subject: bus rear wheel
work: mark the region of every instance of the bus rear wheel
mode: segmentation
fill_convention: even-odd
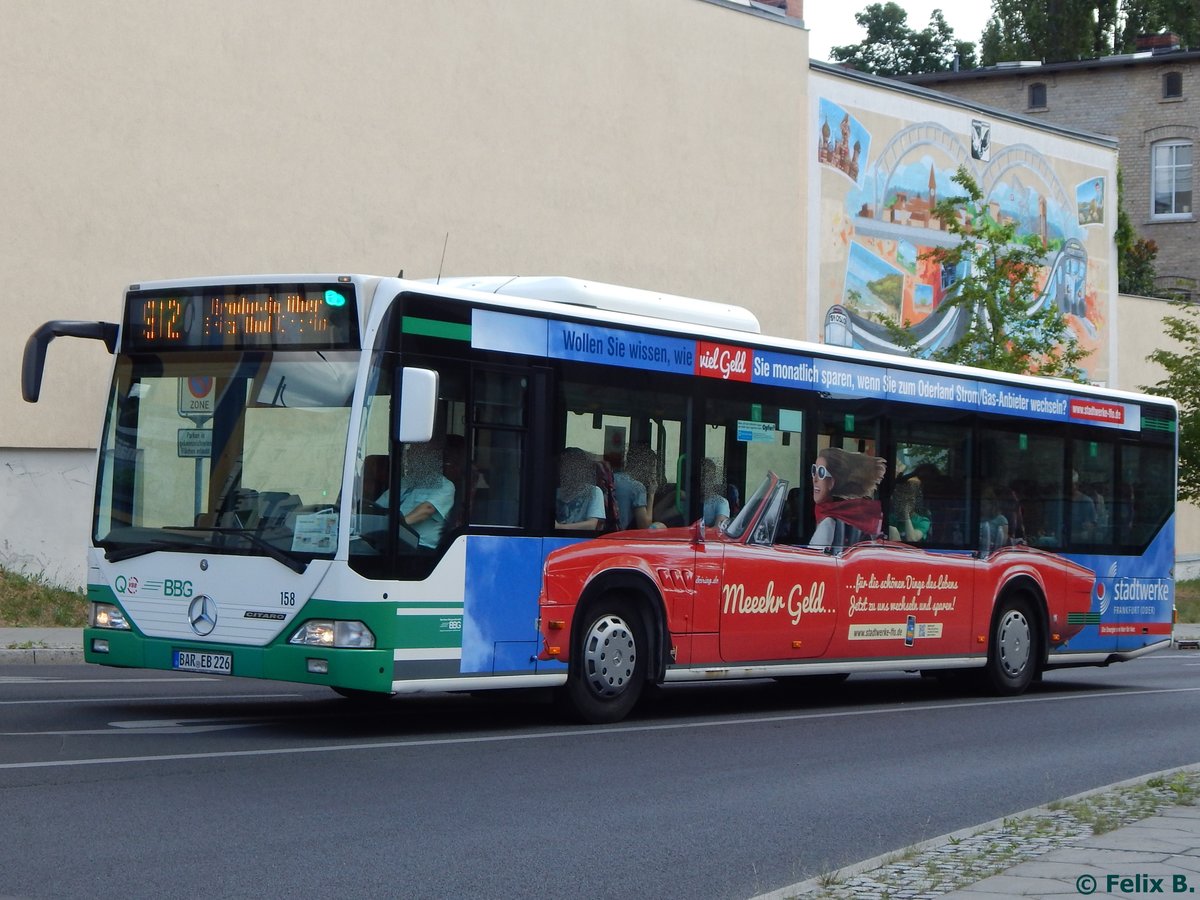
[[[640,697],[645,682],[647,639],[642,618],[634,605],[625,599],[613,598],[591,606],[586,612],[585,621],[572,657],[566,689],[566,698],[573,712],[584,721],[595,724],[616,722],[628,715]]]
[[[1024,596],[1002,598],[999,612],[995,619],[985,672],[988,686],[994,693],[1001,695],[1015,695],[1025,691],[1037,672],[1040,660],[1039,645],[1039,627],[1030,601]]]

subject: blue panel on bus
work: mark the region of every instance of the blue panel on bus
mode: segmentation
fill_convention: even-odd
[[[1175,527],[1173,517],[1159,532],[1142,556],[1103,556],[1068,554],[1070,559],[1095,571],[1096,579],[1089,624],[1069,642],[1070,651],[1132,651],[1171,638],[1174,601],[1174,585],[1170,575],[1174,562]]]
[[[474,349],[490,350],[542,357],[547,356],[547,320],[543,319],[475,309],[472,314],[471,344]]]
[[[557,661],[533,663],[527,650],[530,646],[541,650],[541,638],[537,628],[538,604],[545,554],[579,539],[537,538],[480,535],[468,537],[462,641],[461,673],[466,674],[490,674],[496,671],[529,672],[565,669],[565,664]],[[524,646],[519,654],[511,652],[515,644]]]
[[[754,383],[818,391],[840,397],[870,397],[1060,422],[1079,422],[1132,431],[1141,429],[1141,407],[1135,403],[1054,392],[1035,387],[980,381],[967,377],[874,365],[757,348],[731,348],[747,355],[748,369],[743,379]],[[654,372],[731,378],[729,374],[703,368],[698,357],[701,341],[578,322],[559,321],[476,309],[472,319],[472,344],[473,348],[639,369]]]
[[[549,355],[553,358],[564,359],[651,370],[664,373],[690,374],[694,372],[696,340],[572,323],[551,321],[549,329]]]

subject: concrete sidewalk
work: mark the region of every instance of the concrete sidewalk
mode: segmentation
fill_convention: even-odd
[[[1108,897],[1128,897],[1150,893],[1189,894],[1200,888],[1200,807],[1180,806],[1110,832],[1083,838],[1069,847],[1054,851],[966,887],[940,896],[945,900],[997,900],[1014,897],[1052,897],[1094,895]]]

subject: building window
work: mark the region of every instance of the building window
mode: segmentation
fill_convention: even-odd
[[[1039,109],[1046,108],[1047,102],[1047,89],[1045,83],[1039,82],[1030,85],[1028,91],[1028,105],[1030,109]]]
[[[1153,216],[1159,218],[1191,216],[1192,208],[1193,148],[1191,142],[1181,141],[1170,141],[1154,144],[1152,151],[1153,185]]]
[[[1163,75],[1162,80],[1162,93],[1163,99],[1178,99],[1183,97],[1183,81],[1181,72],[1168,72]]]

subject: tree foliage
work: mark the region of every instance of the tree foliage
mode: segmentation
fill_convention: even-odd
[[[1135,40],[1139,35],[1172,32],[1180,36],[1181,46],[1200,49],[1200,0],[1121,0],[1120,10],[1124,24],[1118,43],[1118,52],[1132,52],[1135,48]]]
[[[1117,47],[1119,0],[992,0],[992,11],[981,40],[982,65],[993,65],[1000,61],[1029,60],[1055,62],[1111,55]]]
[[[1200,47],[1200,0],[992,0],[992,12],[980,41],[980,64],[987,66],[1006,61],[1028,60],[1057,62],[1100,57],[1134,51],[1137,36],[1170,31],[1180,36],[1182,46]]]
[[[1154,385],[1141,387],[1147,392],[1172,398],[1180,404],[1179,430],[1179,472],[1178,491],[1181,499],[1200,505],[1200,307],[1185,301],[1177,301],[1174,305],[1179,313],[1164,317],[1165,334],[1174,344],[1173,348],[1160,348],[1151,353],[1147,360],[1160,365],[1168,375]]]
[[[849,64],[859,70],[883,76],[892,76],[951,70],[956,66],[963,69],[975,67],[975,44],[958,40],[939,9],[934,10],[925,29],[917,31],[909,27],[905,10],[896,3],[890,2],[871,4],[854,16],[866,33],[864,40],[857,44],[832,47],[831,52],[832,59]]]
[[[1122,170],[1118,168],[1117,178],[1118,192],[1117,221],[1115,232],[1118,268],[1118,289],[1120,293],[1150,296],[1156,295],[1156,272],[1154,264],[1158,249],[1154,241],[1139,237],[1125,208]]]
[[[952,180],[967,193],[939,200],[933,212],[959,240],[953,247],[939,247],[924,255],[944,267],[957,268],[969,262],[970,272],[951,287],[941,306],[958,309],[967,322],[964,333],[954,342],[932,353],[931,359],[1013,373],[1027,373],[1085,381],[1078,364],[1086,354],[1068,328],[1065,316],[1053,303],[1034,310],[1046,251],[1037,235],[1019,236],[1015,222],[994,219],[980,189],[966,168],[960,168]],[[887,323],[895,342],[911,349],[914,341],[907,327]]]

